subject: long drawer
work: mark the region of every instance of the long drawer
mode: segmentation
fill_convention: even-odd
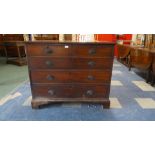
[[[38,84],[33,84],[32,87],[33,96],[34,98],[38,97],[45,98],[80,98],[104,98],[108,97],[110,87],[109,86],[109,85],[90,84],[62,84],[64,85],[58,84],[52,84],[48,85]]]
[[[46,70],[41,71],[35,70],[31,72],[31,79],[33,83],[73,83],[71,82],[78,83],[109,83],[111,78],[111,71],[109,70],[69,70],[52,70],[54,71]]]
[[[84,57],[113,57],[113,46],[110,45],[106,46],[102,45],[98,46],[90,45],[82,45],[78,46],[78,45],[75,46],[66,44],[62,45],[51,45],[45,44],[47,45],[35,45],[27,46],[27,55],[30,56],[62,56],[60,57],[67,56]]]
[[[31,69],[112,69],[112,65],[113,59],[111,58],[72,58],[67,58],[61,57],[63,58],[51,57],[30,57],[29,60],[29,64]]]

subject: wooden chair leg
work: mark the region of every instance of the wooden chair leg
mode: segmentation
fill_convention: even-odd
[[[129,61],[127,56],[126,61],[127,66],[129,66]]]
[[[127,60],[127,65],[129,69],[130,72],[131,68],[130,57],[128,55]]]
[[[131,63],[130,58],[128,64],[129,71],[131,71]]]
[[[154,86],[155,82],[155,75],[152,74],[152,78],[151,85]]]
[[[6,47],[4,47],[5,54],[6,58],[6,64],[8,61],[8,55]]]
[[[131,65],[129,63],[129,71],[131,71]]]
[[[148,83],[150,78],[151,74],[150,75],[151,71],[149,69],[146,74],[146,82]]]

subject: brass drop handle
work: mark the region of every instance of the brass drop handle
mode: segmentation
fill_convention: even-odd
[[[48,94],[52,96],[55,95],[55,94],[54,90],[48,90]]]
[[[51,81],[54,80],[54,76],[48,75],[47,76],[47,80]]]
[[[90,61],[89,60],[88,65],[92,67],[95,66],[96,63],[94,61]]]
[[[44,49],[45,53],[50,54],[54,53],[53,52],[52,49],[48,46]]]
[[[96,54],[96,50],[94,49],[90,49],[89,52],[89,54],[94,55],[92,54]]]
[[[95,79],[94,76],[90,75],[88,75],[88,80],[94,80]]]
[[[52,61],[47,61],[45,62],[48,67],[54,66],[53,65]]]

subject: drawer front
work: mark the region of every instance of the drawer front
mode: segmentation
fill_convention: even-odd
[[[72,97],[75,98],[107,98],[109,95],[109,91],[110,87],[109,89],[110,86],[106,85],[92,84],[81,84],[73,86],[73,90],[72,93],[73,91]]]
[[[86,45],[88,46],[84,45],[82,45],[78,46],[76,45],[71,48],[72,54],[73,56],[82,57],[112,57],[113,55],[113,46],[105,46],[101,45],[97,46]]]
[[[36,84],[38,85],[33,85],[32,88],[33,96],[35,97],[46,98],[50,99],[48,98],[69,98],[71,96],[72,86],[70,85],[54,85],[56,84],[50,85],[40,85]]]
[[[37,84],[32,86],[33,96],[35,97],[46,98],[50,99],[48,98],[107,98],[109,95],[109,91],[110,87],[109,85],[105,85],[89,84],[77,84],[79,85],[71,84],[62,84],[64,85],[57,84],[45,85],[41,85]]]
[[[65,56],[69,56],[70,46],[66,45],[51,45],[45,44],[47,45],[27,45],[26,52],[27,50],[27,55],[30,56],[62,56],[60,57]]]
[[[110,71],[94,70],[85,70],[87,71],[81,70],[71,71],[65,70],[61,71],[57,71],[53,70],[55,71],[32,71],[31,74],[32,83],[73,83],[71,82],[78,83],[110,83],[111,76],[111,72]]]
[[[69,58],[60,58],[44,57],[30,57],[29,60],[29,64],[31,69],[67,69],[71,68],[72,64],[72,60]]]
[[[77,69],[110,69],[112,68],[112,64],[113,60],[112,58],[74,58],[73,63],[74,68]]]
[[[67,71],[35,71],[37,70],[33,71],[32,70],[31,75],[32,83],[69,83],[71,81],[71,77],[69,72]]]
[[[113,60],[112,58],[68,58],[46,57],[30,57],[29,60],[29,64],[31,69],[110,69],[112,68],[112,64]]]
[[[68,56],[85,57],[113,57],[113,53],[114,49],[113,46],[107,45],[108,46],[100,45],[81,45],[52,45],[48,44],[44,45],[39,45],[35,44],[37,45],[27,45],[26,51],[28,56]]]
[[[79,70],[75,71],[72,71],[71,74],[72,81],[76,83],[103,83],[101,84],[106,83],[110,83],[111,77],[111,72],[108,70]]]

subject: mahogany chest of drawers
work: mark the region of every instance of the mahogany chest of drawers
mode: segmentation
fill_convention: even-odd
[[[32,96],[32,108],[37,108],[41,105],[54,102],[92,102],[104,104],[103,105],[104,108],[110,108],[110,103],[109,96],[111,79],[114,54],[114,43],[108,42],[63,42],[39,41],[33,42],[26,42],[26,50],[28,62],[29,74],[31,86]]]

